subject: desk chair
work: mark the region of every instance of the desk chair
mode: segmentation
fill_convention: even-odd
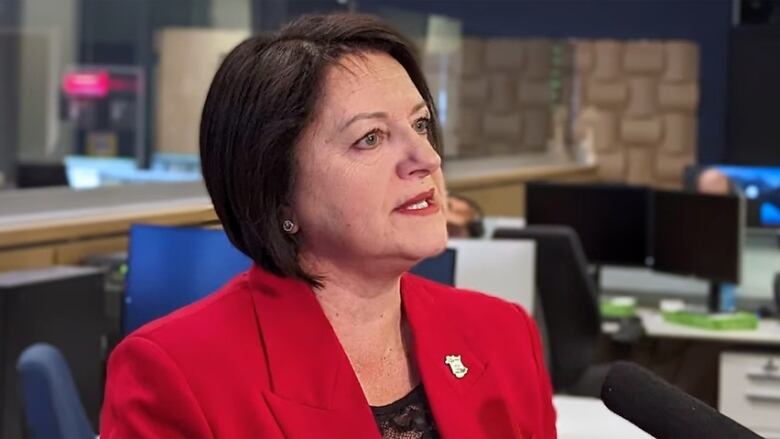
[[[123,330],[126,335],[146,323],[202,298],[215,291],[233,277],[251,266],[251,260],[232,245],[222,229],[208,229],[197,227],[178,227],[147,225],[132,225],[130,231],[125,299],[123,310]]]
[[[601,387],[610,364],[594,365],[597,344],[601,333],[601,320],[598,307],[596,289],[587,271],[587,262],[579,240],[572,228],[560,226],[529,226],[523,229],[497,229],[494,233],[494,239],[517,239],[532,240],[536,242],[536,284],[549,350],[549,368],[555,391],[581,396],[599,397]]]
[[[411,273],[419,276],[445,285],[455,286],[456,250],[448,248],[440,254],[422,261],[408,271]]]
[[[22,397],[28,435],[34,438],[69,439],[94,439],[95,435],[92,430],[67,363],[60,351],[51,345],[43,343],[37,343],[25,349],[19,358],[17,368],[21,381]]]

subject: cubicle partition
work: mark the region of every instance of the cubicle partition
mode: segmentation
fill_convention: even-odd
[[[21,352],[34,343],[43,342],[53,345],[62,351],[72,370],[78,391],[94,430],[97,431],[99,411],[102,402],[104,369],[107,352],[106,337],[108,330],[105,315],[103,273],[99,269],[84,267],[52,267],[43,269],[0,274],[0,438],[22,438],[21,426],[22,420],[20,386],[15,366]]]

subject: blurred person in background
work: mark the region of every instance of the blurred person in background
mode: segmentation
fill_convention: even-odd
[[[712,167],[704,170],[698,174],[696,181],[696,189],[699,193],[715,195],[725,195],[736,194],[736,187],[729,177],[717,168]]]
[[[480,238],[484,235],[483,214],[482,210],[478,204],[471,199],[461,195],[450,193],[447,198],[447,229],[449,238]]]

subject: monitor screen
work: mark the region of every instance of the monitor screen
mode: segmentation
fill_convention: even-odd
[[[780,167],[763,167],[724,165],[711,165],[727,176],[738,190],[747,199],[747,225],[751,227],[757,227],[780,228]],[[699,174],[710,166],[694,166],[686,169],[686,188],[690,190],[696,190]]]
[[[411,269],[410,272],[414,274],[436,282],[451,286],[455,286],[455,274],[456,250],[447,248],[443,253],[428,259],[424,260]]]
[[[654,191],[654,269],[661,271],[691,275],[712,281],[736,283],[740,282],[740,261],[742,218],[740,198],[735,196],[708,195],[682,192]]]
[[[578,234],[589,262],[604,264],[631,266],[644,266],[648,263],[647,256],[651,254],[649,224],[651,196],[648,188],[621,185],[530,183],[526,187],[526,220],[528,225],[564,225],[573,228]]]

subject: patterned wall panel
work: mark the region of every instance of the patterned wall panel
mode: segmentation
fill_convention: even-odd
[[[455,127],[454,145],[448,145],[450,151],[455,150],[458,157],[510,155],[526,152],[546,152],[553,135],[554,125],[550,103],[553,98],[550,85],[551,70],[555,65],[553,54],[554,41],[542,39],[514,39],[504,38],[488,39],[464,38],[461,48],[460,66],[456,79],[460,92],[458,101],[454,103],[456,108],[449,110]]]
[[[589,143],[599,166],[599,174],[602,180],[667,187],[681,187],[684,167],[696,162],[696,147],[697,113],[699,102],[698,68],[699,64],[699,50],[695,44],[684,41],[632,41],[598,40],[575,42],[577,81],[581,86],[579,111],[576,117],[577,141]]]
[[[447,92],[445,134],[445,152],[448,157],[483,157],[545,152],[571,159],[591,155],[599,166],[601,180],[667,187],[680,187],[684,167],[695,162],[697,121],[696,116],[699,103],[699,51],[697,45],[684,41],[556,40],[552,39],[464,38],[445,70],[440,59],[426,62],[426,74],[434,88],[442,86],[442,72],[446,70]]]

